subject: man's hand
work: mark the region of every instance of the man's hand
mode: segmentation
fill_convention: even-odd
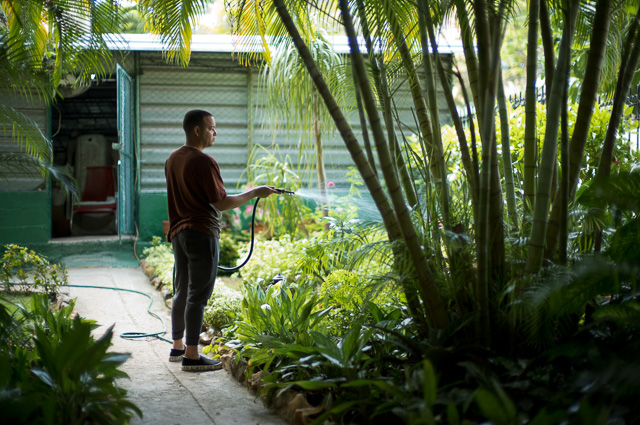
[[[261,198],[265,198],[273,194],[277,194],[280,193],[275,187],[271,186],[260,186],[253,189],[256,196],[257,197]]]

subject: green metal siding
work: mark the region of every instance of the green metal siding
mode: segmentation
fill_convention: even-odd
[[[247,103],[248,95],[247,76],[248,70],[234,62],[229,55],[203,54],[195,54],[190,66],[186,68],[164,64],[160,55],[153,53],[142,53],[140,67],[140,130],[141,134],[140,159],[141,193],[158,192],[166,191],[164,175],[164,164],[170,153],[184,144],[185,136],[182,127],[183,116],[189,109],[205,109],[214,114],[219,135],[214,146],[205,151],[210,154],[219,162],[226,185],[229,189],[234,189],[239,181],[247,165],[248,111]]]
[[[51,233],[49,199],[48,191],[5,192],[0,193],[0,244],[4,245],[8,243],[22,244],[34,242],[45,242],[49,240]]]
[[[142,193],[162,192],[166,191],[164,176],[164,162],[171,152],[183,144],[182,118],[188,110],[198,108],[210,111],[215,117],[219,135],[214,146],[206,151],[216,158],[221,168],[223,178],[228,189],[233,191],[240,185],[246,182],[246,170],[250,146],[263,145],[267,150],[279,154],[282,161],[288,156],[292,164],[315,162],[314,152],[310,152],[300,159],[297,144],[301,133],[274,129],[266,119],[264,104],[260,92],[257,71],[253,71],[253,79],[249,75],[249,69],[240,65],[228,54],[193,53],[190,65],[186,68],[165,63],[160,53],[140,53],[140,129],[141,133],[140,176]],[[326,131],[322,134],[327,180],[338,182],[344,181],[348,168],[354,165],[337,131]],[[415,127],[413,105],[406,78],[398,79],[400,97],[397,106],[405,135],[410,135]],[[357,111],[351,111],[347,116],[356,136],[361,140],[361,131]],[[442,123],[448,122],[448,112],[441,94],[439,101]],[[305,181],[315,183],[315,176],[306,176]],[[449,61],[444,57],[446,67]],[[401,132],[396,128],[399,138]]]

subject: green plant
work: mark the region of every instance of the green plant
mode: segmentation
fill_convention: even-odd
[[[143,416],[138,407],[127,399],[127,391],[116,385],[116,379],[128,376],[117,368],[128,359],[129,354],[111,353],[107,351],[111,344],[112,328],[96,341],[90,333],[96,324],[77,318],[71,319],[74,303],[56,312],[51,311],[48,300],[44,294],[33,294],[31,311],[20,306],[10,315],[4,305],[0,304],[0,334],[3,340],[0,349],[0,408],[3,413],[3,420],[19,423],[48,424],[84,424],[88,423],[115,424],[127,423],[133,415]]]
[[[59,286],[67,283],[67,270],[58,264],[51,264],[46,258],[27,248],[12,244],[6,244],[5,250],[0,268],[0,281],[4,287],[5,291],[9,292],[14,291],[18,288],[23,291],[42,290],[52,299],[56,298],[59,290]]]
[[[404,297],[397,288],[389,284],[377,283],[366,275],[362,275],[356,272],[339,269],[331,272],[320,285],[319,292],[323,305],[332,309],[324,320],[331,335],[343,335],[356,323],[369,323],[371,318],[369,304],[375,304],[376,309],[383,305],[399,305],[404,302]]]
[[[158,236],[154,236],[152,239],[152,246],[148,247],[143,250],[143,255],[146,263],[154,268],[156,274],[163,283],[165,285],[172,285],[173,281],[173,274],[174,258],[171,245]]]
[[[259,282],[264,286],[268,285],[274,277],[279,273],[288,279],[295,279],[298,272],[298,260],[304,252],[306,248],[311,242],[306,239],[296,239],[288,235],[283,235],[278,239],[266,240],[256,239],[251,260],[242,268],[237,272],[244,281],[252,284]],[[244,259],[250,249],[248,244],[240,248],[240,257]]]
[[[204,311],[204,322],[208,327],[212,327],[216,332],[220,333],[222,329],[233,323],[234,319],[238,317],[241,311],[241,307],[242,297],[240,291],[235,290],[228,287],[221,281],[217,281],[212,295],[207,302],[207,306]]]
[[[267,237],[287,234],[294,238],[299,237],[308,237],[310,231],[307,227],[314,224],[313,211],[299,196],[282,195],[271,196],[262,200],[258,205],[257,221],[264,225]],[[268,152],[263,147],[259,146],[253,150],[250,160],[251,164],[248,170],[248,180],[253,185],[268,185],[294,192],[302,187],[301,179],[292,166],[292,162],[288,156],[284,159],[277,158],[275,154]],[[259,152],[265,152],[263,156],[258,156]]]
[[[239,250],[238,252],[239,245],[236,239],[235,234],[231,234],[224,231],[220,233],[219,242],[219,247],[220,251],[219,256],[219,265],[226,267],[229,267],[235,264],[240,257]],[[225,273],[220,270],[218,274],[222,275]]]

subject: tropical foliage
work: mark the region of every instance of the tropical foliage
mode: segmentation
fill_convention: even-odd
[[[69,173],[53,165],[53,151],[51,141],[33,121],[13,106],[36,100],[44,104],[49,104],[59,92],[59,84],[66,75],[72,75],[75,86],[91,82],[91,74],[105,75],[115,66],[114,55],[107,47],[107,41],[119,32],[122,24],[117,2],[107,1],[58,0],[54,1],[34,0],[3,0],[0,5],[0,73],[4,76],[0,81],[0,91],[6,96],[0,107],[0,123],[4,137],[12,139],[16,145],[11,149],[5,149],[0,159],[0,176],[5,179],[10,175],[30,175],[38,169],[43,177],[51,173],[53,178],[61,182],[63,188],[77,194],[73,179]]]
[[[524,117],[517,125],[510,120],[501,69],[504,29],[511,24],[519,3],[512,0],[433,3],[398,0],[301,2],[296,0],[239,0],[226,2],[234,31],[249,47],[241,62],[253,65],[261,60],[270,67],[302,63],[344,144],[380,216],[376,225],[339,222],[335,232],[286,259],[291,274],[285,282],[268,287],[247,279],[241,313],[227,334],[227,344],[248,360],[250,370],[262,369],[269,391],[296,387],[324,409],[316,423],[329,419],[343,423],[387,423],[398,418],[407,423],[636,423],[640,415],[633,397],[637,390],[638,258],[638,208],[630,199],[639,199],[632,164],[637,156],[618,144],[626,99],[640,60],[640,10],[635,2],[624,0],[530,0],[526,6],[527,43]],[[138,2],[149,29],[173,46],[167,57],[187,65],[192,25],[206,8],[207,0],[173,2],[146,0]],[[332,82],[335,76],[321,65],[312,47],[320,25],[345,34],[349,42],[348,69],[353,78],[340,81],[355,97],[360,123],[356,132]],[[461,35],[468,86],[463,88],[466,109],[474,113],[467,132],[460,119],[451,83],[458,70],[447,67],[438,52],[438,31],[454,17]],[[412,119],[401,118],[396,107],[398,85],[405,80],[413,103]],[[456,135],[445,141],[437,99],[443,97]],[[611,99],[606,116],[594,107],[599,94]],[[544,77],[546,103],[538,106],[536,89]],[[292,53],[291,42],[299,56],[292,61],[278,61],[278,52]],[[295,217],[293,203],[278,207]],[[344,300],[354,287],[364,295]],[[262,267],[280,261],[269,257]],[[349,314],[331,317],[338,310]]]
[[[3,413],[3,420],[18,423],[49,424],[83,424],[90,423],[119,424],[128,422],[134,415],[142,416],[141,410],[127,399],[127,391],[116,385],[116,379],[128,378],[119,368],[128,358],[128,354],[108,352],[113,334],[111,328],[96,340],[90,332],[97,327],[95,323],[81,319],[74,311],[75,300],[57,309],[52,309],[52,298],[57,297],[59,286],[66,284],[66,271],[33,251],[14,245],[7,245],[2,264],[2,282],[4,287],[0,294],[0,407]],[[28,292],[35,291],[25,303],[14,301],[17,290]]]
[[[118,368],[130,355],[108,352],[113,334],[111,328],[97,340],[90,334],[96,325],[73,316],[74,302],[56,312],[51,310],[48,298],[42,294],[34,294],[31,298],[31,305],[29,309],[17,304],[13,313],[5,302],[0,302],[0,325],[2,340],[0,351],[0,403],[3,413],[4,420],[19,423],[48,424],[79,424],[92,423],[119,424],[127,422],[136,414],[141,417],[141,410],[127,399],[127,391],[115,384],[115,380],[128,376]]]
[[[57,299],[59,287],[67,283],[67,274],[66,270],[58,264],[51,264],[46,258],[27,248],[11,244],[5,245],[5,250],[0,267],[0,282],[4,287],[5,293],[20,291],[28,292],[37,291],[44,291],[51,300]]]

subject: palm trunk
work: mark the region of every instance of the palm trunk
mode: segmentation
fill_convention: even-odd
[[[636,30],[635,35],[630,53],[628,57],[628,61],[621,66],[615,92],[614,97],[610,120],[608,126],[596,175],[599,179],[610,175],[612,161],[616,138],[625,103],[625,100],[629,92],[629,89],[637,68],[640,55],[640,30]],[[640,7],[636,19],[637,23],[640,19]]]
[[[323,148],[320,127],[320,121],[319,104],[317,92],[316,88],[312,88],[313,116],[313,128],[316,156],[316,167],[317,171],[318,187],[321,199],[320,200],[322,216],[324,220],[323,229],[327,232],[329,229],[329,223],[326,219],[328,218],[327,197],[326,174],[324,164]]]
[[[545,78],[545,88],[546,92],[545,96],[548,105],[549,94],[552,85],[555,68],[555,53],[553,36],[553,32],[551,24],[547,2],[547,0],[538,0],[540,8],[540,29],[544,56]]]
[[[480,74],[484,77],[480,82],[480,88],[479,97],[482,102],[482,110],[486,112],[480,121],[480,130],[483,152],[479,191],[479,199],[476,228],[478,272],[478,279],[475,295],[479,317],[476,323],[476,337],[481,344],[488,347],[491,343],[490,289],[492,278],[492,262],[491,253],[494,247],[491,240],[491,236],[494,232],[495,228],[492,217],[495,212],[492,206],[492,195],[494,164],[493,157],[495,150],[495,115],[488,112],[494,110],[497,86],[500,57],[501,32],[497,31],[492,37],[488,23],[486,4],[485,0],[474,0],[479,54],[478,52]],[[503,25],[499,21],[497,27]],[[489,43],[492,38],[493,44]]]
[[[618,128],[622,116],[626,98],[637,67],[640,56],[640,31],[635,31],[636,33],[628,59],[620,69],[610,119],[608,126],[596,175],[596,178],[603,178],[610,175],[613,156]],[[596,235],[595,247],[594,248],[595,252],[600,252],[602,241],[602,230],[599,230]],[[640,18],[640,10],[639,8],[636,23]]]
[[[503,198],[499,170],[499,164],[497,152],[497,142],[495,132],[494,133],[494,140],[491,147],[492,151],[491,156],[491,185],[489,218],[490,258],[491,280],[500,284],[504,283],[504,268],[505,258],[504,241]]]
[[[568,179],[562,178],[559,193],[561,209],[560,214],[560,235],[559,264],[566,267],[567,261],[568,225]],[[565,85],[563,95],[563,105],[561,121],[561,164],[562,174],[568,173],[569,167],[569,148],[568,150],[569,137],[568,133],[569,129],[568,122],[568,85]],[[569,78],[568,74],[565,78]]]
[[[368,160],[372,167],[374,171],[377,174],[375,163],[375,158],[369,137],[368,128],[358,84],[356,74],[353,75],[354,81],[354,85],[355,95],[357,103],[358,115],[361,127],[363,141]]]
[[[568,197],[567,202],[571,202],[577,185],[587,140],[589,135],[591,121],[593,114],[593,105],[596,101],[599,82],[608,36],[612,4],[612,0],[599,0],[596,7],[593,30],[590,41],[590,47],[573,133],[571,138],[568,171],[563,170],[562,179],[568,182],[561,182],[561,186],[568,186]],[[563,207],[561,199],[556,196],[546,234],[546,257],[551,258],[558,243],[560,212]]]
[[[531,211],[535,198],[536,162],[537,150],[538,150],[536,121],[536,111],[537,101],[536,96],[537,58],[540,0],[529,0],[529,23],[527,45],[526,76],[525,107],[524,163],[524,212]]]
[[[382,101],[383,116],[387,133],[388,140],[392,147],[393,157],[409,205],[414,209],[418,204],[418,197],[410,174],[402,153],[394,128],[394,123],[392,115],[392,103],[389,94],[389,89],[386,76],[386,69],[382,66],[378,68],[380,72],[380,86],[378,90]]]
[[[396,241],[401,238],[401,234],[398,220],[378,179],[367,159],[347,120],[330,91],[327,84],[318,68],[308,47],[303,41],[289,13],[283,0],[274,0],[274,4],[282,22],[293,42],[308,71],[334,122],[349,152],[369,191],[373,198],[374,202],[380,213],[390,241]]]
[[[563,77],[567,75],[571,52],[571,44],[577,16],[579,0],[573,0],[566,18],[558,58],[558,64],[549,98],[547,118],[540,168],[529,247],[526,269],[528,273],[536,273],[541,266],[543,258],[547,221],[549,213],[550,196],[554,169],[557,158],[558,130],[562,106],[564,86],[568,81]]]
[[[479,183],[479,160],[476,137],[475,126],[471,106],[466,88],[462,77],[458,71],[453,74],[458,78],[464,100],[467,113],[469,120],[469,126],[471,142],[472,168],[474,176],[475,181]],[[476,184],[476,189],[478,186]]]
[[[409,79],[410,89],[422,137],[426,144],[428,158],[430,167],[439,192],[440,206],[442,213],[442,221],[446,230],[451,230],[450,221],[448,185],[446,179],[446,169],[441,141],[438,134],[434,135],[432,125],[418,75],[414,65],[411,53],[408,47],[403,33],[397,20],[395,13],[392,8],[391,2],[386,1],[385,4],[385,11],[392,31],[394,35],[394,39]]]
[[[471,159],[464,129],[458,113],[452,91],[440,59],[437,46],[434,27],[427,2],[423,0],[420,2],[418,10],[419,15],[420,35],[421,33],[423,57],[427,57],[428,53],[427,40],[427,30],[431,41],[431,46],[439,77],[448,108],[455,127],[461,154],[462,163],[466,173],[472,199],[473,206],[477,205],[477,179],[472,166]],[[424,20],[424,25],[420,23]]]
[[[503,170],[505,185],[507,208],[510,226],[510,233],[517,234],[518,230],[518,219],[515,194],[516,190],[513,177],[513,173],[510,149],[510,140],[508,120],[508,114],[502,74],[500,71],[498,86],[498,98],[497,96],[500,117],[502,153],[503,165]]]
[[[482,119],[481,108],[482,107],[478,92],[479,92],[479,70],[478,59],[476,55],[476,51],[473,39],[473,32],[470,25],[468,13],[466,9],[464,0],[456,0],[456,15],[460,24],[463,47],[467,69],[467,73],[469,77],[469,83],[479,123]]]
[[[442,329],[449,323],[449,318],[444,301],[441,296],[431,271],[402,193],[385,138],[372,89],[366,76],[366,71],[363,60],[358,47],[356,34],[352,23],[347,0],[340,0],[343,22],[349,41],[351,53],[352,64],[357,75],[372,130],[381,165],[381,170],[385,180],[405,243],[419,279],[419,291],[432,324],[435,328]],[[277,0],[281,5],[283,0]]]

